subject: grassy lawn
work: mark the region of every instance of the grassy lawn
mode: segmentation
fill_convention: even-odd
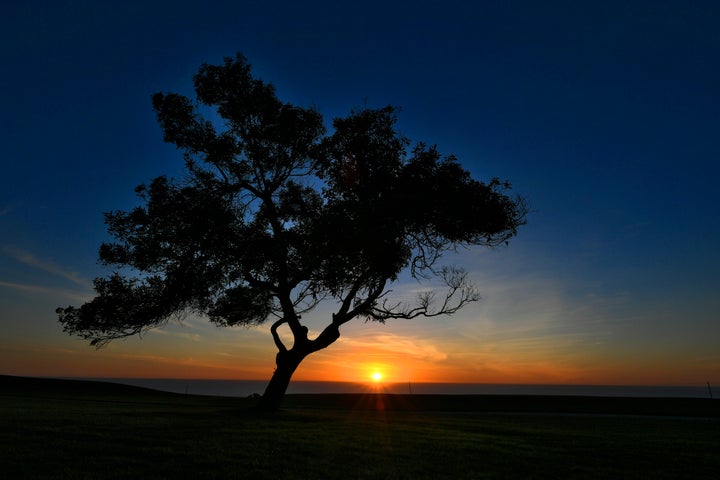
[[[590,478],[716,478],[720,471],[720,418],[659,416],[566,414],[542,412],[504,414],[456,407],[472,398],[433,396],[431,409],[397,408],[392,403],[397,397],[316,395],[288,396],[284,411],[270,417],[254,413],[250,399],[174,395],[121,386],[68,382],[10,385],[0,383],[0,470],[3,478],[135,478],[160,478],[341,479]]]

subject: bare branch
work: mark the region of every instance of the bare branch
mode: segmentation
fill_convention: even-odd
[[[287,322],[287,319],[282,318],[273,323],[270,330],[274,341],[279,351],[284,352],[288,350],[279,337],[277,330],[278,327]]]
[[[348,314],[350,318],[367,314],[366,312],[373,312],[376,301],[383,295],[387,281],[386,279],[382,279],[375,287],[370,290],[364,300],[359,300],[356,304],[355,308],[351,311]]]
[[[394,318],[403,319],[412,319],[418,317],[434,317],[442,315],[452,315],[469,303],[480,300],[480,295],[475,286],[468,281],[466,272],[460,268],[452,267],[444,267],[437,273],[448,287],[442,300],[438,302],[436,291],[427,291],[419,293],[416,302],[412,304],[383,302],[381,306],[373,307],[368,315],[371,319],[383,322],[388,319]]]

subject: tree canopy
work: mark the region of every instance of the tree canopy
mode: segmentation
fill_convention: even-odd
[[[355,109],[347,117],[334,119],[329,134],[319,111],[280,101],[272,85],[254,77],[245,56],[238,54],[219,65],[203,65],[194,78],[196,100],[174,93],[156,93],[151,100],[165,138],[183,152],[187,174],[177,180],[162,176],[136,188],[141,205],[129,211],[106,212],[105,221],[114,241],[100,246],[100,261],[116,272],[94,281],[97,297],[82,306],[57,309],[64,330],[99,345],[160,326],[182,314],[196,311],[221,326],[272,324],[271,332],[279,349],[276,374],[286,377],[276,389],[280,399],[295,368],[306,355],[330,345],[339,335],[339,326],[355,318],[384,322],[389,319],[450,314],[480,297],[462,269],[440,265],[441,256],[461,246],[495,246],[507,243],[525,221],[526,209],[522,197],[510,195],[510,184],[494,179],[484,182],[473,179],[454,156],[442,155],[436,147],[420,143],[413,145],[396,130],[397,108]],[[393,300],[389,287],[404,270],[420,281],[436,276],[446,284],[446,291],[422,293],[413,304]],[[322,301],[337,305],[327,327],[313,340],[300,320]],[[286,323],[296,340],[290,350],[280,341],[276,329]],[[216,113],[211,121],[201,115],[208,107]]]

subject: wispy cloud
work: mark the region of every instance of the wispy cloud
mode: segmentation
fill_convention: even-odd
[[[51,274],[65,279],[85,288],[92,288],[91,282],[81,276],[76,272],[68,270],[58,265],[53,260],[44,260],[37,257],[33,254],[17,247],[7,245],[2,247],[3,253],[21,263],[44,271]]]
[[[0,288],[8,288],[24,292],[33,293],[37,293],[45,295],[50,295],[64,297],[80,302],[85,302],[89,300],[91,296],[90,294],[75,291],[42,286],[17,283],[13,282],[0,281]]]
[[[195,342],[199,342],[203,340],[203,338],[200,334],[196,333],[181,332],[168,330],[166,329],[158,328],[153,330],[153,333],[163,336],[174,338],[179,338],[185,340],[189,340]]]
[[[6,215],[12,211],[13,211],[12,207],[8,206],[0,206],[0,217]]]
[[[403,336],[392,334],[370,334],[348,338],[342,337],[338,340],[345,348],[353,350],[370,351],[368,350],[382,351],[388,353],[399,353],[421,359],[432,361],[442,361],[447,359],[447,354],[439,350],[437,346],[431,341],[425,339]]]

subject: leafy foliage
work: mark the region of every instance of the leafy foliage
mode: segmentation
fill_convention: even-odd
[[[59,319],[67,332],[85,337],[95,345],[160,326],[175,316],[189,311],[202,312],[219,325],[256,325],[274,317],[273,336],[278,325],[287,323],[294,335],[299,358],[327,346],[338,337],[337,326],[357,317],[374,320],[450,314],[479,297],[463,271],[437,265],[443,254],[464,245],[496,246],[507,242],[524,222],[526,211],[523,199],[509,195],[510,185],[495,179],[485,183],[473,179],[453,156],[442,156],[435,146],[414,145],[396,131],[396,108],[363,109],[334,120],[328,135],[319,111],[279,101],[273,86],[253,77],[247,60],[239,54],[220,65],[203,65],[194,79],[196,101],[177,94],[157,93],[152,102],[166,139],[183,152],[188,175],[179,180],[160,177],[136,190],[142,204],[133,210],[108,212],[104,217],[115,242],[101,245],[99,257],[107,267],[135,272],[134,276],[116,273],[95,281],[97,297],[81,307],[58,308]],[[438,277],[448,285],[446,294],[424,293],[414,305],[390,301],[388,287],[407,268],[416,279]],[[335,301],[338,307],[327,330],[311,342],[299,318],[323,300]],[[209,106],[222,121],[209,121],[199,113]]]

